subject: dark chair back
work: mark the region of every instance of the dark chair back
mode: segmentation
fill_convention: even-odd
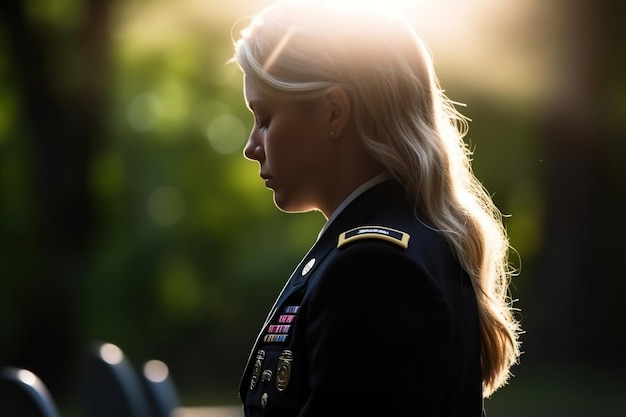
[[[171,417],[176,408],[180,405],[177,391],[167,365],[163,362],[158,360],[152,360],[145,363],[142,372],[143,378],[142,378],[147,394],[148,399],[153,417]]]
[[[150,408],[146,393],[139,376],[129,362],[120,348],[110,343],[96,343],[88,353],[83,384],[83,401],[85,417],[151,417]]]
[[[48,390],[40,378],[30,371],[25,369],[13,367],[5,367],[0,370],[0,416],[5,417],[59,417],[56,406]]]

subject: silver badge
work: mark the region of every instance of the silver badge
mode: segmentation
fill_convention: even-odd
[[[270,381],[272,377],[272,371],[268,369],[267,369],[263,371],[262,377],[262,381]]]
[[[276,386],[278,391],[282,392],[287,388],[289,381],[292,369],[293,355],[290,350],[284,350],[279,357],[279,361],[276,374]]]
[[[259,350],[257,353],[255,362],[251,376],[250,383],[250,390],[253,390],[255,388],[259,378],[261,374],[261,370],[264,358],[265,358],[265,351]]]

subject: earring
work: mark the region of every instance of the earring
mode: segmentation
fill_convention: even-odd
[[[336,132],[337,131],[331,130],[329,135],[330,135],[331,138],[335,138],[336,136]]]

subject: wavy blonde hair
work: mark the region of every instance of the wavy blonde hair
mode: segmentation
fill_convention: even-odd
[[[484,398],[489,396],[509,380],[511,366],[517,362],[520,354],[519,327],[508,291],[510,279],[514,272],[508,261],[510,246],[501,213],[471,169],[471,153],[463,139],[469,122],[445,96],[436,77],[430,52],[405,20],[388,12],[365,7],[360,3],[354,9],[337,2],[287,0],[277,2],[257,15],[235,43],[234,60],[247,76],[273,90],[305,99],[318,96],[331,87],[339,85],[350,91],[353,100],[355,121],[361,139],[370,152],[405,188],[417,215],[425,216],[435,228],[445,236],[471,278],[478,304]]]

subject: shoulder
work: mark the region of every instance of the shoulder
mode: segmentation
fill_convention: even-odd
[[[422,268],[419,261],[415,256],[415,251],[410,249],[412,236],[411,229],[402,229],[378,223],[373,223],[350,228],[340,233],[336,238],[336,249],[332,251],[327,260],[327,271],[333,275],[342,276],[341,280],[349,281],[351,277],[360,280],[392,273],[396,276],[400,276],[405,274],[412,275],[419,273]]]
[[[439,279],[432,274],[433,270],[429,265],[431,260],[425,259],[423,251],[411,247],[414,234],[412,229],[403,229],[377,224],[363,225],[345,230],[337,236],[336,246],[322,262],[310,285],[310,299],[315,306],[327,306],[335,300],[338,304],[351,306],[359,300],[370,304],[374,300],[392,300],[398,306],[416,303],[423,306],[431,305],[437,300],[443,300]]]
[[[458,276],[460,266],[450,244],[433,228],[416,218],[399,215],[382,218],[373,218],[371,222],[346,229],[336,235],[335,250],[331,252],[326,263],[326,271],[336,276],[342,276],[341,281],[360,280],[382,276],[392,280],[404,280],[411,276],[411,281],[427,280],[438,283],[452,276]]]

